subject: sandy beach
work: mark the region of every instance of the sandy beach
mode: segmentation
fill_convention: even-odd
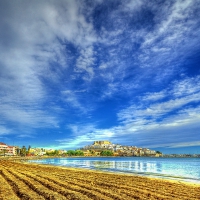
[[[56,200],[69,199],[77,199],[86,200],[90,199],[101,200],[109,200],[113,199],[117,200],[152,199],[161,199],[165,200],[170,199],[181,199],[179,200],[188,199],[186,200],[200,199],[200,184],[184,183],[182,182],[166,180],[137,176],[110,173],[88,170],[83,169],[67,168],[43,165],[22,163],[12,161],[0,160],[0,178],[1,182],[0,187],[0,200],[37,199],[52,199]]]

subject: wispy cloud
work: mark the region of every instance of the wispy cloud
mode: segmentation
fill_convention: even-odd
[[[50,128],[59,130],[63,133],[57,141],[61,146],[84,144],[91,141],[109,138],[116,142],[118,137],[123,141],[137,141],[138,145],[149,144],[163,145],[160,134],[169,145],[181,135],[176,132],[183,132],[183,137],[179,143],[186,144],[186,139],[190,142],[194,141],[194,134],[187,136],[190,127],[196,134],[199,120],[200,86],[200,77],[194,72],[190,73],[190,58],[199,52],[200,30],[199,26],[200,12],[200,4],[193,1],[180,0],[164,2],[149,2],[125,0],[126,1],[104,1],[100,0],[88,3],[88,1],[62,1],[44,2],[34,1],[27,4],[25,0],[19,3],[2,1],[0,8],[0,61],[0,118],[1,124],[0,131],[5,134],[14,134],[19,135],[17,130],[23,125],[27,128],[20,136],[28,136],[32,136],[34,130],[42,128]],[[108,114],[114,116],[111,123],[105,122]],[[100,127],[103,120],[107,128]],[[11,131],[9,125],[14,128]]]
[[[55,141],[58,142],[58,146],[64,148],[72,148],[74,147],[79,148],[89,144],[93,143],[93,141],[100,140],[111,139],[115,134],[112,129],[103,129],[97,128],[97,124],[99,123],[95,123],[89,124],[90,123],[85,124],[81,124],[77,123],[78,124],[71,124],[67,126],[71,131],[71,137],[69,138],[65,138],[57,140]]]
[[[74,141],[80,147],[89,143],[95,140],[100,140],[109,139],[117,143],[119,137],[121,143],[128,143],[132,144],[134,139],[134,144],[140,146],[146,146],[154,148],[163,147],[174,148],[184,146],[195,146],[198,144],[194,141],[199,140],[198,135],[200,114],[200,107],[194,103],[200,102],[200,95],[198,91],[198,84],[193,80],[198,80],[198,76],[194,78],[187,78],[175,83],[164,91],[162,91],[155,93],[149,93],[139,97],[140,101],[139,105],[134,104],[122,110],[118,114],[118,119],[121,123],[120,125],[111,127],[107,129],[101,129],[97,128],[98,124],[94,125],[82,125],[72,126],[72,135],[74,135],[74,140],[60,140],[59,142],[63,145],[72,145]],[[184,85],[184,82],[188,87],[183,91],[183,87],[177,87],[180,85]],[[181,95],[177,97],[178,90],[182,90]],[[197,91],[195,93],[190,94],[190,91]],[[189,91],[189,95],[185,95]],[[192,84],[186,84],[190,82]]]
[[[95,40],[95,35],[92,29],[92,24],[87,22],[81,13],[82,5],[77,2],[66,1],[62,1],[58,3],[43,3],[33,2],[28,5],[24,2],[20,4],[4,2],[1,11],[2,18],[1,23],[2,31],[0,35],[1,45],[1,67],[0,71],[1,77],[0,81],[1,109],[1,120],[8,121],[12,121],[37,127],[52,125],[56,126],[58,119],[54,116],[49,111],[41,110],[43,106],[52,96],[52,91],[51,84],[58,89],[63,89],[60,85],[63,78],[63,72],[68,73],[69,66],[68,61],[71,57],[71,53],[65,50],[68,48],[68,43],[72,43],[79,51],[80,57],[77,61],[77,66],[88,72],[91,78],[93,75],[92,63],[93,49],[89,50],[87,47],[92,45]],[[79,100],[71,93],[68,100],[76,107],[84,108],[79,104]]]
[[[173,148],[186,147],[199,146],[200,145],[200,141],[194,141],[192,142],[178,143],[173,144],[173,143],[169,145],[169,143],[168,146],[170,146],[170,148]]]
[[[3,136],[10,133],[12,131],[6,127],[2,125],[0,125],[0,135]]]
[[[143,96],[142,99],[144,101],[156,101],[164,99],[167,95],[167,91],[162,91],[160,92],[148,93]]]
[[[85,74],[81,77],[85,80],[91,80],[93,78],[94,74],[95,57],[94,56],[95,53],[92,46],[88,47],[85,48],[87,49],[83,49],[80,51],[80,55],[78,59],[77,58],[77,62],[76,64],[77,68],[76,72],[82,72],[82,71],[87,73],[85,76]]]
[[[174,84],[172,88],[166,88],[167,91],[164,96],[166,100],[159,102],[160,98],[156,98],[160,96],[155,93],[148,93],[149,97],[145,95],[140,102],[139,105],[134,104],[118,113],[119,120],[122,122],[121,129],[122,127],[122,132],[126,132],[128,138],[130,133],[134,134],[130,138],[134,137],[138,138],[138,142],[144,138],[150,142],[148,143],[154,143],[158,146],[162,144],[162,140],[168,141],[170,144],[174,141],[178,142],[183,141],[195,141],[198,137],[199,117],[200,119],[199,111],[199,107],[195,104],[200,102],[199,86],[194,79],[198,81],[198,77],[189,79],[187,78]],[[165,91],[162,91],[157,94],[163,94],[161,96],[162,98]],[[188,135],[189,128],[193,132]],[[190,82],[192,84],[186,84]],[[183,87],[177,87],[181,85]],[[155,94],[155,98],[152,97]],[[176,95],[179,94],[180,96]]]

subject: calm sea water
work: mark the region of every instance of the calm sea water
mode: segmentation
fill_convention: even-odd
[[[107,157],[109,158],[101,157],[89,157],[85,158],[85,157],[76,158],[57,158],[53,159],[33,160],[29,161],[31,162],[43,164],[49,164],[53,165],[71,167],[93,169],[97,170],[108,171],[118,173],[125,173],[134,174],[153,177],[158,177],[166,179],[171,179],[187,181],[192,182],[196,182],[200,183],[200,158],[165,158],[131,157]]]

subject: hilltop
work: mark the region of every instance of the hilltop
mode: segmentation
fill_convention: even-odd
[[[113,144],[109,141],[105,140],[107,141],[93,141],[95,142],[91,145],[88,145],[82,148],[80,148],[84,153],[84,155],[89,156],[95,155],[96,156],[102,155],[102,151],[108,151],[112,152],[114,156],[149,156],[158,157],[162,156],[162,153],[157,151],[146,148],[144,148],[133,146],[129,146],[117,144]]]

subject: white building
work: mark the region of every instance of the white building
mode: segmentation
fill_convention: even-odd
[[[14,146],[9,146],[4,143],[0,142],[0,155],[16,155],[15,148]]]
[[[0,142],[0,152],[4,152],[7,148],[7,145],[4,143]]]

